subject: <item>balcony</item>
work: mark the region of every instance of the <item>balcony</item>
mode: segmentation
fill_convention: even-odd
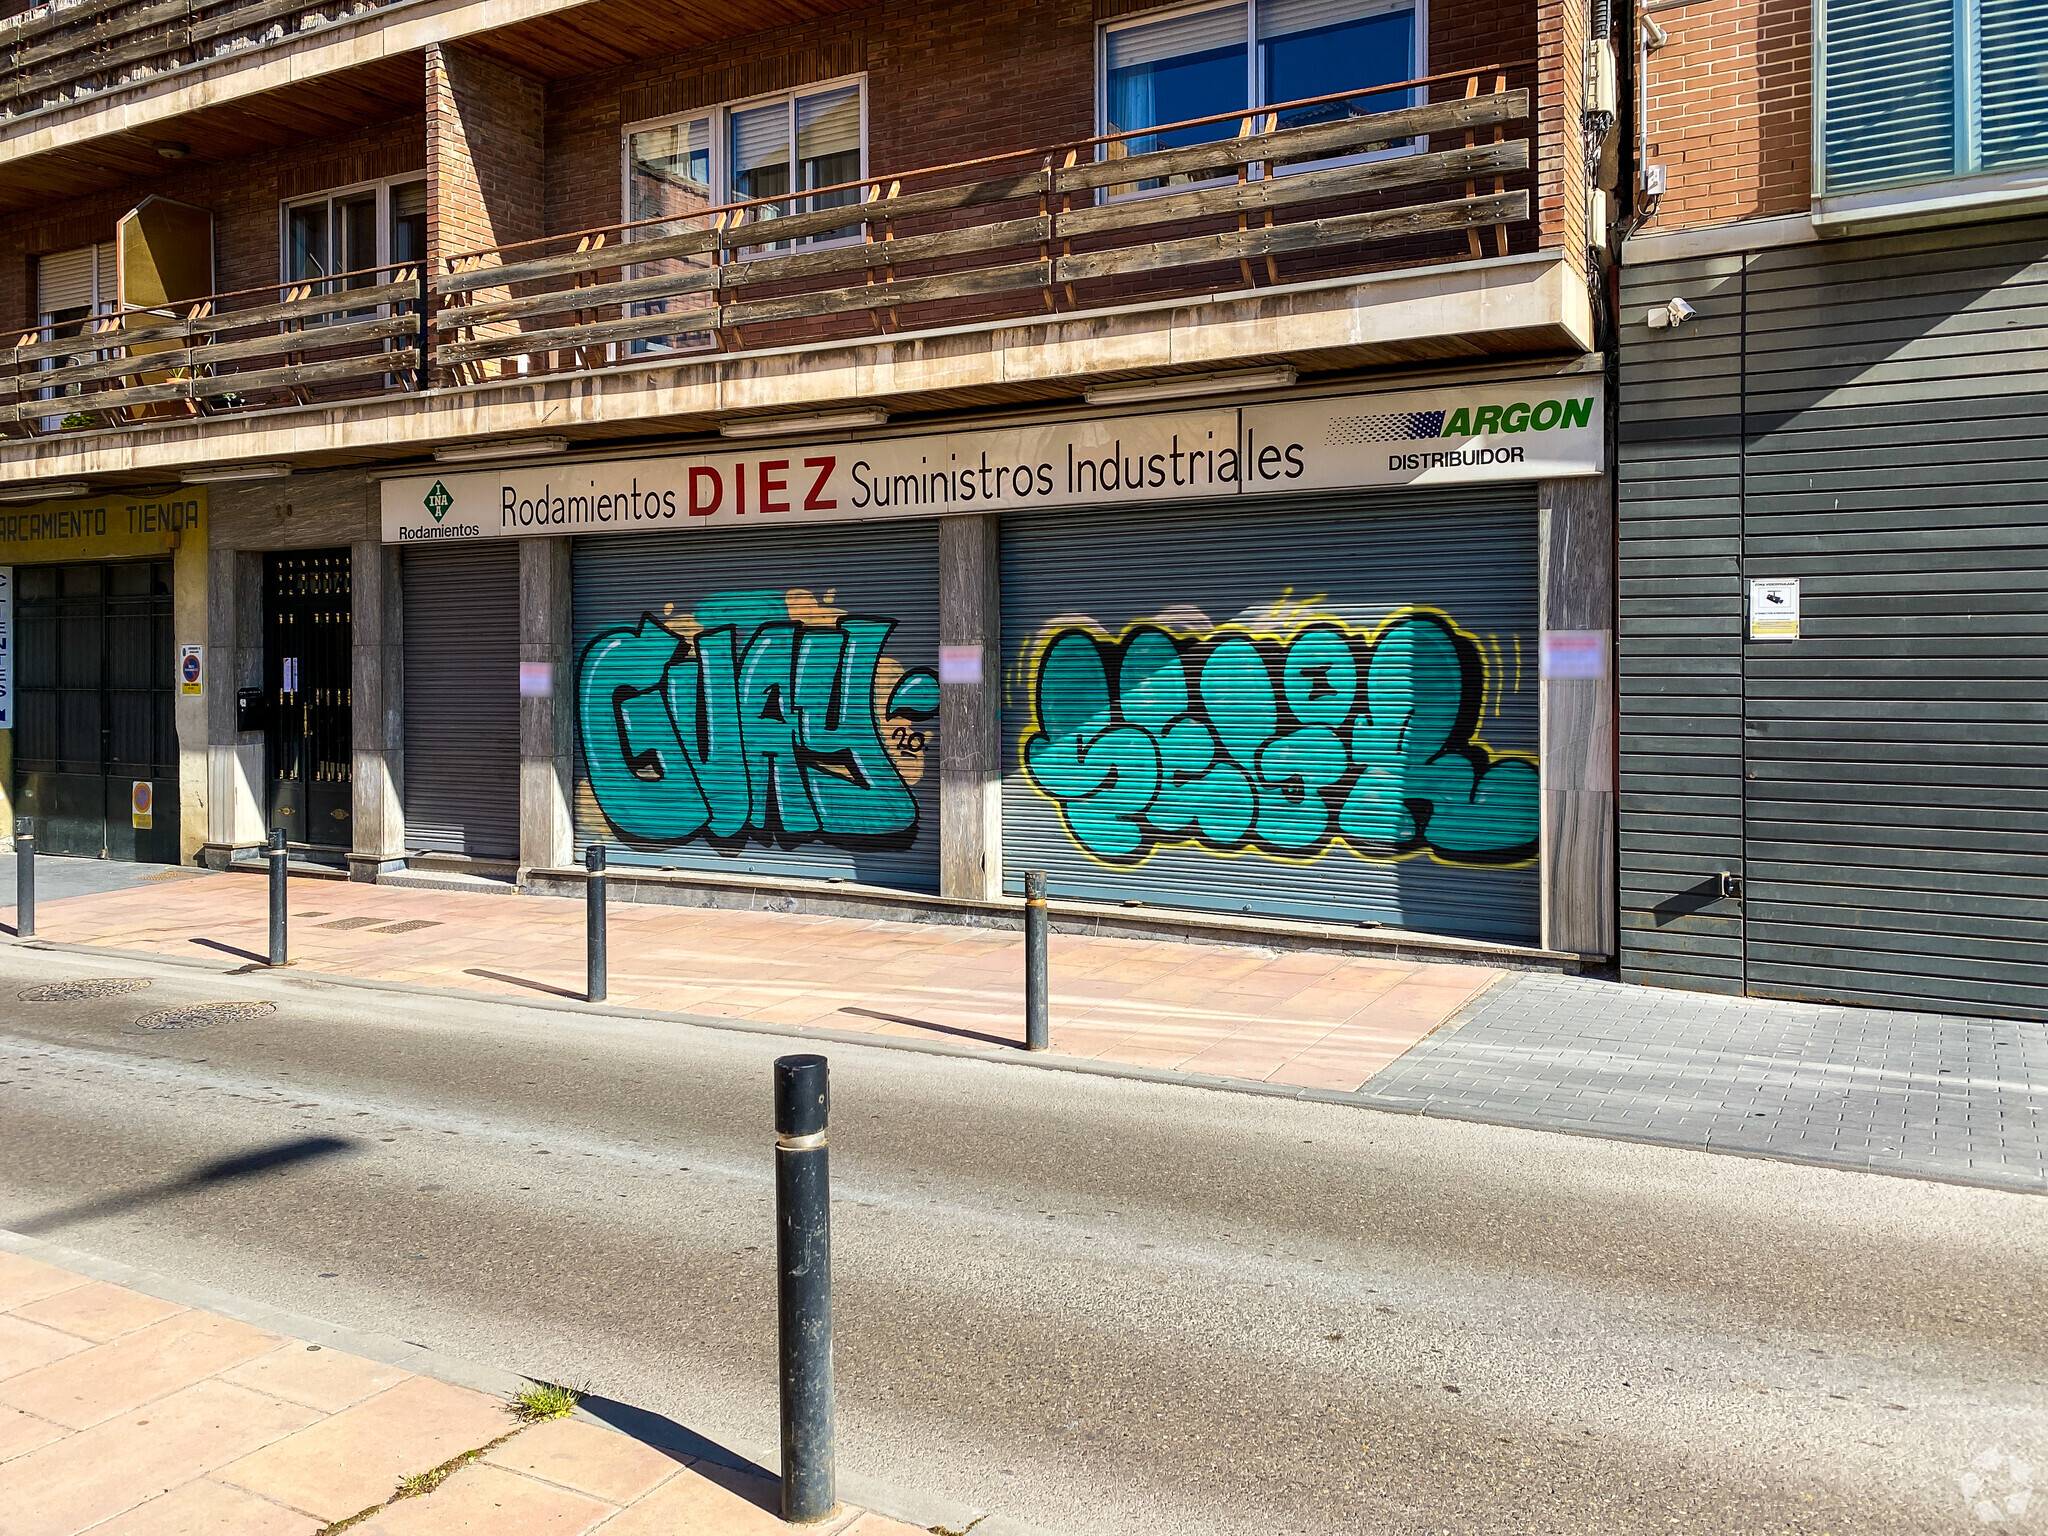
[[[1529,91],[1511,64],[1146,131],[1207,141],[1129,154],[1128,133],[714,208],[678,206],[662,218],[453,255],[430,269],[382,269],[300,286],[218,295],[106,318],[90,338],[25,335],[15,349],[5,458],[12,476],[143,475],[240,457],[323,461],[412,456],[453,441],[540,429],[580,439],[712,431],[734,416],[868,404],[900,414],[1074,399],[1096,383],[1278,362],[1309,372],[1584,352],[1591,340],[1581,252],[1542,248],[1534,221]]]

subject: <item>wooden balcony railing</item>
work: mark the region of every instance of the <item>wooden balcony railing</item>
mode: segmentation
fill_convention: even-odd
[[[201,64],[274,41],[299,37],[405,0],[84,0],[70,5],[42,4],[0,21],[0,117],[17,116],[193,64]]]
[[[1511,228],[1532,218],[1531,144],[1506,128],[1529,118],[1530,94],[1507,64],[1076,142],[454,255],[426,273],[416,263],[219,295],[22,334],[0,402],[0,425],[29,435],[318,404],[548,373],[576,373],[988,320],[1091,312],[1156,299],[1509,253]],[[1170,138],[1222,124],[1235,135],[1129,154],[1130,140]],[[1393,93],[1411,102],[1373,112],[1358,103]]]
[[[457,254],[433,277],[435,364],[461,383],[505,373],[580,372],[650,361],[649,352],[732,351],[1029,313],[1068,312],[1282,278],[1283,257],[1295,279],[1360,270],[1359,246],[1378,247],[1366,266],[1483,255],[1482,230],[1493,229],[1495,252],[1508,253],[1507,226],[1531,218],[1530,142],[1506,137],[1505,126],[1529,117],[1529,91],[1508,87],[1509,65],[1110,135],[1066,145]],[[1165,138],[1236,119],[1237,136],[1132,155],[1129,140]],[[1465,87],[1452,99],[1369,112],[1352,105],[1374,95],[1421,93],[1448,83]],[[1283,129],[1277,123],[1321,109],[1334,119]]]
[[[421,267],[415,263],[231,293],[147,309],[135,309],[27,332],[14,347],[12,378],[0,382],[0,417],[33,434],[48,426],[71,430],[332,400],[419,386],[425,292]]]

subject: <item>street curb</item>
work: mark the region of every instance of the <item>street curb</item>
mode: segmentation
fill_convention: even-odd
[[[317,972],[290,973],[284,979],[444,1000],[485,1001],[526,1009],[675,1024],[800,1041],[818,1041],[1153,1084],[1348,1107],[1386,1113],[1789,1164],[1840,1173],[1871,1175],[2029,1195],[2048,1195],[2048,1186],[1986,1175],[1971,1177],[1918,1169],[1877,1167],[1794,1151],[1753,1149],[1667,1137],[1628,1128],[1564,1124],[1503,1113],[1482,1114],[1395,1094],[1298,1087],[1048,1054],[1002,1053],[962,1045],[649,1009],[634,1009],[557,997],[544,1000]],[[269,973],[270,967],[257,963],[235,966],[198,958],[0,935],[0,942],[15,947],[167,965],[225,975]],[[1510,978],[1508,972],[1475,993],[1423,1039],[1456,1029],[1470,1009]],[[999,1536],[1004,1528],[989,1520],[980,1528],[987,1536]]]
[[[1,1228],[0,1251],[12,1252],[170,1302],[222,1315],[245,1324],[342,1351],[507,1401],[532,1378],[441,1352],[386,1334],[358,1330]],[[928,1529],[963,1531],[970,1526],[985,1536],[1054,1536],[1049,1532],[944,1497],[906,1491],[884,1481],[840,1472],[836,1480],[841,1501]],[[637,1433],[580,1406],[571,1417],[623,1433],[652,1445],[772,1477],[780,1454],[775,1447],[757,1447],[736,1439],[702,1435],[653,1414],[629,1409],[636,1423],[651,1421],[652,1432]],[[661,1434],[663,1424],[681,1433]]]

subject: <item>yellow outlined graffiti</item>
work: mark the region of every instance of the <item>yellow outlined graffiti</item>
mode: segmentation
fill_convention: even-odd
[[[1010,682],[1025,694],[1027,723],[1015,742],[1025,780],[1058,814],[1077,851],[1104,868],[1130,869],[1166,848],[1200,848],[1216,857],[1252,857],[1305,868],[1339,848],[1375,863],[1421,857],[1451,867],[1527,865],[1535,858],[1540,797],[1534,756],[1493,750],[1482,732],[1489,709],[1498,720],[1508,687],[1508,661],[1499,637],[1479,637],[1438,607],[1407,604],[1365,628],[1293,599],[1291,590],[1254,618],[1196,629],[1155,618],[1131,622],[1115,635],[1085,615],[1048,623],[1019,660]]]

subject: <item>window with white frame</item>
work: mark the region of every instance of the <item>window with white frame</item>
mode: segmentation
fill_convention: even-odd
[[[2048,0],[1823,0],[1818,13],[1821,58],[1817,76],[1821,192],[1844,193],[2048,166]]]
[[[624,134],[626,223],[628,242],[645,242],[703,227],[705,210],[725,204],[775,199],[749,211],[747,219],[767,224],[788,214],[858,204],[858,182],[866,173],[864,80],[838,81],[629,125]],[[687,314],[711,307],[709,291],[633,304],[633,315]],[[677,277],[710,266],[709,254],[635,264],[630,278]],[[708,330],[633,342],[635,352],[711,344]],[[857,225],[792,241],[765,240],[749,254],[856,237]]]
[[[426,180],[413,176],[359,184],[289,201],[282,206],[282,283],[307,286],[313,295],[373,287],[396,280],[397,269],[426,258]]]
[[[1195,8],[1104,25],[1100,53],[1100,132],[1119,134],[1216,114],[1233,113],[1418,78],[1425,72],[1426,28],[1422,0],[1243,0],[1236,4]],[[1297,127],[1410,105],[1418,93],[1410,90],[1332,101],[1281,113],[1278,127]],[[1239,123],[1229,120],[1155,134],[1140,133],[1107,146],[1106,157],[1119,158],[1235,137]],[[1133,184],[1136,191],[1202,179],[1200,171]]]

